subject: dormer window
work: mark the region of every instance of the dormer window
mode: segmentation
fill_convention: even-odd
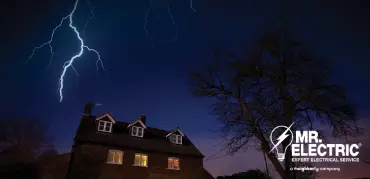
[[[131,135],[134,136],[139,137],[143,137],[144,132],[144,128],[143,127],[133,126],[132,125],[131,131]]]
[[[98,121],[97,131],[104,132],[106,132],[111,133],[112,131],[112,125],[116,123],[115,121],[109,113],[108,113],[104,114],[104,115],[97,118],[96,119],[97,123]]]
[[[170,141],[175,144],[182,144],[182,136],[181,135],[173,134],[170,136]]]
[[[98,124],[98,131],[104,132],[108,132],[111,133],[112,129],[112,122],[100,120]]]

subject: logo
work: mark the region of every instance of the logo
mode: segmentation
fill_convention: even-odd
[[[274,128],[270,134],[270,140],[273,145],[273,147],[270,151],[270,154],[275,148],[276,152],[277,156],[278,156],[278,160],[283,161],[285,158],[285,153],[288,147],[292,144],[293,140],[293,133],[290,128],[291,128],[294,123],[292,123],[289,127],[283,126],[278,126]],[[285,148],[282,153],[279,153],[278,149],[278,145],[280,145],[290,134],[291,136],[291,140],[287,146]],[[283,128],[286,130],[277,138],[277,142],[276,143],[272,142],[274,141],[272,138],[273,134],[277,128],[278,130],[279,128]]]
[[[285,159],[285,155],[288,148],[292,149],[291,150],[292,158],[292,162],[359,162],[359,158],[356,157],[359,155],[359,148],[361,147],[361,143],[357,144],[325,144],[322,139],[319,139],[318,131],[300,131],[298,130],[294,133],[291,129],[294,123],[292,123],[289,127],[281,125],[276,127],[271,131],[270,136],[270,140],[273,146],[269,153],[276,151],[277,157],[279,161],[283,161]],[[279,131],[283,131],[280,135],[273,140],[273,134]],[[289,139],[289,143],[284,146],[284,148],[278,146],[283,146],[282,141]]]

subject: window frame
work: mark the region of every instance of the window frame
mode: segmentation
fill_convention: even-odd
[[[142,138],[144,135],[144,128],[143,127],[133,126],[131,128],[131,136],[140,137]],[[142,131],[141,135],[139,135],[139,130],[143,130]],[[136,129],[136,133],[134,133],[134,127]]]
[[[175,144],[182,144],[183,142],[183,138],[182,137],[184,136],[176,134],[172,134],[170,137],[170,141]],[[180,139],[182,140],[179,140]]]
[[[98,129],[96,129],[100,132],[106,132],[111,133],[112,131],[112,129],[113,123],[108,121],[99,120],[98,125]],[[106,130],[107,126],[108,123],[109,125],[109,130]],[[103,128],[104,129],[100,129],[101,125]]]
[[[108,154],[106,163],[108,164],[112,164],[121,165],[123,164],[123,161],[124,151],[116,150],[108,150]],[[120,153],[121,155],[120,159],[120,163],[116,161],[116,157],[117,153]],[[114,154],[113,157],[113,161],[107,161],[109,160],[109,156],[112,152]]]
[[[175,157],[168,157],[167,164],[167,169],[174,170],[180,170],[181,166],[180,168],[180,159]],[[174,161],[177,160],[178,162],[178,168],[175,168]],[[170,159],[172,159],[172,165],[171,166],[173,167],[170,167],[172,168],[168,167]]]
[[[148,155],[147,154],[139,153],[135,153],[134,158],[134,162],[133,166],[142,167],[148,167]],[[144,165],[146,166],[142,165],[142,160],[143,156],[146,156],[146,165]],[[136,156],[139,155],[140,156],[139,165],[136,164]]]

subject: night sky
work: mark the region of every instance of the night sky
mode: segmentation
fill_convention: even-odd
[[[28,117],[46,121],[50,126],[50,135],[54,137],[55,144],[61,152],[69,151],[85,103],[90,101],[102,104],[94,112],[97,116],[109,111],[117,120],[129,122],[146,113],[148,126],[170,130],[178,126],[185,132],[205,155],[209,156],[218,151],[219,140],[211,139],[218,136],[214,131],[219,128],[214,116],[209,115],[211,102],[205,99],[194,98],[191,94],[187,83],[189,72],[193,69],[199,67],[207,60],[211,60],[214,48],[219,47],[237,50],[244,48],[264,30],[276,28],[279,24],[282,13],[289,22],[289,29],[309,46],[315,54],[327,57],[332,63],[334,69],[332,81],[346,88],[350,100],[358,106],[359,116],[366,124],[370,117],[370,41],[369,0],[342,3],[331,0],[323,1],[314,0],[296,1],[282,1],[266,0],[262,1],[232,0],[194,0],[193,5],[197,12],[189,8],[189,1],[153,0],[153,9],[149,17],[148,29],[152,36],[162,43],[156,44],[147,37],[143,28],[145,14],[150,3],[146,0],[117,1],[111,0],[94,0],[90,2],[94,8],[94,16],[83,31],[84,24],[89,17],[89,9],[85,1],[81,0],[75,15],[75,24],[81,32],[86,44],[100,52],[107,72],[95,70],[96,57],[94,53],[86,53],[73,64],[80,76],[69,69],[65,79],[64,101],[60,104],[58,92],[58,79],[61,72],[63,63],[79,51],[77,38],[65,23],[56,33],[52,44],[56,53],[50,67],[48,68],[50,54],[47,47],[38,50],[28,64],[24,63],[32,52],[33,47],[48,41],[52,30],[73,8],[73,2],[62,0],[19,0],[3,3],[0,8],[0,102],[0,111],[2,116]],[[261,153],[250,150],[246,153],[205,162],[205,166],[215,176],[263,167],[263,157]],[[347,178],[364,175],[370,176],[370,170],[364,171],[364,165],[352,164],[358,171],[350,173],[343,168],[340,174],[322,174],[322,178],[330,175],[334,178]],[[159,6],[171,2],[173,17],[178,25],[179,37],[177,41],[173,41],[177,30],[172,24],[165,8]]]

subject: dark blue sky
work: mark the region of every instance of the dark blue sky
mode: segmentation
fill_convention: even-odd
[[[194,7],[198,12],[193,12],[189,7],[189,1],[171,1],[173,16],[178,25],[179,39],[174,42],[166,42],[175,36],[175,30],[165,8],[159,7],[150,14],[148,28],[155,38],[164,42],[154,45],[146,35],[143,28],[144,18],[149,2],[145,0],[119,1],[107,1],[95,0],[90,2],[95,9],[95,16],[89,23],[83,34],[86,44],[99,51],[104,61],[107,72],[95,71],[96,56],[92,53],[87,53],[81,58],[77,59],[74,65],[80,75],[78,76],[71,70],[67,72],[64,94],[64,101],[59,104],[58,79],[61,72],[63,63],[78,52],[78,42],[73,33],[66,24],[56,32],[53,46],[56,53],[52,65],[48,69],[49,57],[48,47],[38,50],[29,63],[24,65],[34,46],[49,40],[52,29],[59,23],[61,18],[69,13],[73,7],[73,2],[37,0],[29,1],[23,0],[6,4],[1,8],[0,75],[0,109],[3,116],[25,116],[47,121],[51,127],[50,133],[55,136],[55,143],[63,152],[69,149],[85,103],[91,101],[104,104],[96,109],[96,115],[109,111],[117,120],[130,121],[143,113],[147,115],[147,122],[151,126],[170,130],[178,125],[197,144],[207,156],[216,151],[205,143],[216,143],[207,138],[217,136],[212,131],[218,127],[214,117],[209,115],[210,105],[209,101],[192,97],[187,85],[187,77],[193,68],[200,67],[205,60],[211,60],[213,49],[217,47],[224,47],[236,50],[244,48],[264,30],[277,27],[282,13],[286,16],[289,22],[290,31],[306,42],[317,55],[324,56],[331,60],[334,69],[333,81],[345,87],[351,100],[359,107],[359,111],[366,119],[370,106],[370,45],[369,10],[369,2],[363,1],[340,3],[333,1],[278,1],[266,0],[262,1],[222,0],[193,0]],[[248,163],[240,166],[234,156],[228,162],[230,167],[226,168],[220,165],[213,164],[208,167],[214,175],[227,174],[243,170],[249,167],[261,167]],[[81,1],[75,15],[75,24],[81,32],[89,14],[89,9],[84,0]],[[153,0],[153,8],[164,2],[160,0]]]

